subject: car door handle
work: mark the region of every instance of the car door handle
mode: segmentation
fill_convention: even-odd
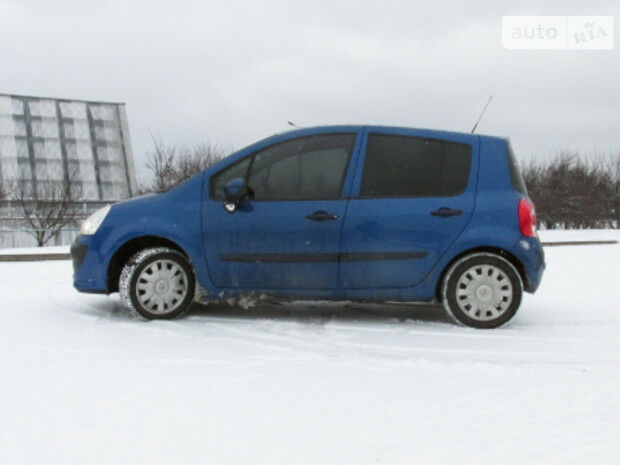
[[[431,215],[436,216],[446,217],[459,215],[462,214],[462,210],[458,209],[452,209],[447,207],[443,207],[433,211],[432,210]]]
[[[334,220],[338,219],[338,215],[329,213],[324,211],[315,211],[315,212],[306,216],[307,219],[315,221],[323,221]]]

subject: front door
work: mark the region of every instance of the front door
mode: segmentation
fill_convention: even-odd
[[[341,259],[340,287],[347,289],[390,288],[411,287],[422,281],[441,255],[464,229],[472,215],[474,206],[477,165],[477,147],[471,146],[471,138],[461,142],[462,135],[449,134],[446,139],[431,138],[416,130],[391,130],[370,128],[365,139],[344,224]]]
[[[205,200],[203,211],[203,237],[205,254],[212,282],[216,287],[258,290],[304,290],[337,288],[338,282],[338,261],[343,220],[347,203],[342,191],[352,182],[352,172],[348,180],[349,164],[357,139],[357,133],[322,133],[287,140],[271,145],[235,162],[209,178],[209,199]],[[224,208],[223,186],[234,178],[245,178],[252,195],[241,203],[237,211],[230,213]]]

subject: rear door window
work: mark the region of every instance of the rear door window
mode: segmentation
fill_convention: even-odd
[[[370,198],[385,197],[443,197],[460,195],[465,189],[469,179],[472,154],[471,146],[463,143],[397,135],[377,134],[370,134],[368,138],[360,193],[360,197]]]

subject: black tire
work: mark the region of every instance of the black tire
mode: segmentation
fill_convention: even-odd
[[[508,260],[496,254],[482,252],[468,255],[460,259],[450,266],[443,280],[441,292],[443,306],[450,316],[458,323],[471,327],[485,329],[498,327],[509,321],[516,313],[521,303],[523,291],[523,284],[520,274]],[[458,295],[457,286],[465,292],[469,293],[472,299],[477,299],[481,306],[469,305],[468,296]],[[489,272],[495,275],[488,277],[482,272],[484,266],[486,270],[499,269],[501,273],[497,271]],[[482,289],[481,297],[489,301],[479,301],[478,289],[484,286],[490,290]],[[476,280],[486,279],[492,282],[490,287],[483,281],[476,287]],[[506,297],[508,293],[512,293],[510,297]],[[471,275],[476,275],[470,280]],[[469,286],[467,282],[473,283]],[[494,316],[497,311],[498,315]]]
[[[143,249],[130,258],[122,270],[119,280],[119,292],[124,305],[133,315],[146,319],[169,319],[178,318],[188,311],[194,299],[195,291],[195,274],[186,257],[176,250],[164,247]],[[185,293],[181,294],[179,299],[173,302],[169,312],[166,307],[163,312],[155,311],[144,304],[138,296],[146,291],[138,288],[138,279],[146,268],[154,264],[158,265],[163,264],[175,264],[183,270],[184,274],[179,271],[179,282],[183,283]]]

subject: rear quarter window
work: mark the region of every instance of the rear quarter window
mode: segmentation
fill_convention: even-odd
[[[515,157],[514,152],[509,142],[507,142],[507,150],[511,181],[513,188],[518,192],[522,194],[527,196],[528,194],[525,182],[522,173],[520,165]]]

